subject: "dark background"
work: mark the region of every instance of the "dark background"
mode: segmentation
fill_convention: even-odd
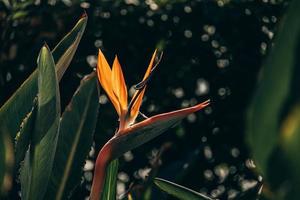
[[[89,17],[87,28],[76,54],[60,85],[63,107],[69,102],[82,77],[92,71],[95,64],[98,48],[102,49],[110,64],[117,53],[126,78],[128,88],[140,81],[155,48],[165,51],[163,58],[146,92],[146,97],[141,109],[144,114],[148,116],[189,106],[210,98],[213,102],[209,108],[189,116],[181,124],[148,143],[127,154],[121,160],[119,179],[119,192],[124,193],[124,186],[132,192],[137,199],[142,199],[147,189],[151,188],[151,178],[144,180],[143,173],[152,168],[150,175],[164,178],[221,199],[231,199],[254,186],[259,177],[256,173],[244,139],[244,123],[245,113],[259,75],[259,70],[267,53],[283,13],[289,1],[269,0],[196,0],[192,1],[180,0],[174,1],[110,0],[90,1],[33,1],[17,2],[11,7],[3,1],[0,6],[0,106],[4,103],[36,67],[36,58],[43,43],[47,42],[51,49],[69,31],[85,10]],[[102,91],[100,98],[101,102],[100,113],[95,138],[95,154],[91,153],[89,159],[93,160],[100,148],[113,134],[117,124],[117,116],[110,102],[106,102],[105,95]],[[83,199],[88,193],[92,170],[85,170],[84,175],[85,179],[74,192],[73,199]],[[152,199],[163,199],[170,198],[153,187]],[[11,199],[17,199],[16,195],[12,195]]]

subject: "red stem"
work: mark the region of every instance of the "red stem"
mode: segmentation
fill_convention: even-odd
[[[110,160],[111,154],[111,140],[107,142],[100,151],[97,157],[95,165],[94,176],[91,191],[90,196],[90,200],[101,200],[101,196],[102,194],[105,181],[106,170],[108,165],[109,165],[111,158]]]

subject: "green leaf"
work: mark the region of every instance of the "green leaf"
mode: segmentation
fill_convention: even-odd
[[[211,198],[202,194],[197,192],[190,189],[174,183],[160,178],[155,178],[154,182],[160,189],[177,198],[183,200],[213,200],[213,198]]]
[[[267,174],[269,159],[274,150],[278,145],[280,135],[279,130],[283,112],[287,106],[285,104],[288,100],[292,81],[291,81],[294,76],[295,63],[298,56],[296,53],[299,45],[300,23],[299,18],[300,1],[293,0],[290,5],[286,16],[281,21],[280,27],[275,39],[275,44],[268,57],[263,67],[262,76],[249,108],[247,128],[247,140],[252,152],[254,159],[259,170],[265,175]]]
[[[112,161],[109,165],[106,172],[106,175],[104,187],[101,200],[102,199],[105,200],[116,200],[116,196],[117,178],[118,169],[119,163],[117,158],[116,160]]]
[[[31,133],[33,132],[35,117],[35,109],[33,109],[37,107],[33,107],[32,111],[29,113],[27,115],[22,122],[21,125],[20,131],[17,134],[15,142],[15,170],[16,172],[19,167],[19,165],[24,158],[27,150],[28,150],[28,146],[30,142],[31,136],[30,132]]]
[[[12,7],[11,2],[8,0],[4,0],[2,1],[6,7],[7,9],[8,7],[8,9]]]
[[[20,125],[23,120],[33,107],[33,101],[37,94],[37,77],[38,75],[36,69],[18,89],[10,98],[0,109],[0,130],[3,131],[5,130],[10,133],[11,137],[14,138],[19,130]],[[60,80],[63,74],[69,65],[80,41],[86,26],[87,20],[87,16],[83,16],[77,23],[75,26],[62,40],[54,49],[52,53],[56,64],[57,75],[59,80]]]
[[[54,60],[56,64],[56,68],[58,80],[62,80],[61,79],[64,73],[70,64],[74,55],[76,51],[83,34],[87,23],[88,18],[86,14],[84,14],[71,31],[59,42],[53,50],[52,53]]]
[[[84,78],[69,104],[66,108],[62,116],[56,152],[54,161],[54,165],[51,176],[51,181],[48,187],[45,199],[66,199],[70,196],[70,192],[80,183],[84,162],[91,147],[97,119],[99,105],[97,85],[96,75],[93,73]]]
[[[270,53],[263,67],[262,75],[253,99],[249,108],[247,126],[247,141],[251,149],[258,170],[262,173],[267,184],[269,193],[265,196],[271,196],[271,199],[286,199],[295,200],[300,199],[298,191],[300,187],[300,160],[298,155],[300,150],[300,119],[300,98],[299,94],[300,74],[299,59],[300,37],[300,23],[299,19],[300,1],[294,0],[290,4],[286,14],[280,22],[280,27],[275,39],[273,48]]]
[[[0,132],[0,199],[5,196],[10,189],[12,185],[12,170],[14,161],[13,146],[10,137],[7,133],[8,132]]]
[[[59,89],[57,77],[55,70],[55,66],[53,58],[50,51],[46,45],[41,49],[38,61],[38,95],[35,124],[30,147],[26,154],[24,164],[21,170],[21,183],[22,199],[27,200],[35,200],[44,199],[45,192],[50,179],[57,143],[60,114],[60,104]]]
[[[19,11],[15,12],[11,17],[12,17],[12,20],[17,20],[25,17],[29,14],[28,13],[27,11]]]

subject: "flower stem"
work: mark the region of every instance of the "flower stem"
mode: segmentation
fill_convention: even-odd
[[[111,158],[110,160],[111,154],[111,144],[109,140],[103,147],[100,151],[97,157],[95,165],[94,176],[91,191],[90,196],[90,200],[101,200],[101,196],[103,192],[103,189],[105,181],[106,171],[108,165],[109,165]]]

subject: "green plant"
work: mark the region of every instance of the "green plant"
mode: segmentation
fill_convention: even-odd
[[[70,63],[74,55],[85,29],[88,17],[84,14],[74,27],[59,43],[51,52],[45,44],[40,51],[37,70],[33,72],[30,76],[3,106],[0,111],[0,128],[3,146],[1,144],[1,155],[1,174],[0,178],[1,188],[1,196],[7,192],[12,181],[12,172],[17,175],[20,167],[20,179],[22,195],[22,199],[61,199],[67,197],[71,191],[80,179],[81,175],[81,168],[91,145],[98,111],[97,86],[94,72],[84,78],[69,104],[61,116],[59,87],[58,86],[59,82]],[[12,152],[12,140],[15,139],[14,154]],[[14,160],[14,168],[11,161],[11,160]]]
[[[90,196],[91,200],[97,200],[102,196],[106,175],[107,167],[111,161],[116,159],[126,152],[135,148],[145,143],[161,134],[168,129],[172,127],[185,117],[190,114],[200,110],[208,105],[209,105],[209,100],[192,107],[187,108],[171,112],[160,114],[143,120],[139,122],[136,121],[147,85],[159,61],[155,65],[156,51],[154,52],[146,72],[141,82],[135,86],[136,91],[133,96],[129,104],[127,102],[127,89],[120,63],[119,62],[116,56],[112,68],[111,69],[102,52],[99,50],[97,72],[99,81],[109,97],[115,108],[119,116],[119,127],[112,138],[103,146],[98,155],[96,163],[93,182]]]
[[[72,192],[80,180],[82,173],[82,167],[92,144],[98,113],[99,104],[98,99],[99,95],[98,80],[111,101],[119,117],[119,126],[114,135],[100,150],[96,162],[93,183],[90,196],[92,200],[105,199],[116,199],[117,176],[119,165],[119,158],[122,154],[139,146],[151,140],[175,125],[186,116],[203,108],[208,105],[209,101],[188,108],[161,114],[139,121],[135,120],[140,113],[140,108],[146,88],[158,64],[157,51],[153,54],[147,70],[141,82],[134,86],[136,91],[128,104],[127,88],[120,63],[116,57],[111,68],[103,54],[99,50],[97,73],[93,72],[83,78],[71,101],[62,113],[61,108],[59,83],[63,75],[70,64],[81,39],[87,23],[87,16],[83,15],[74,27],[51,52],[46,44],[41,48],[37,63],[37,68],[6,103],[0,109],[0,195],[4,197],[11,189],[15,179],[21,183],[22,199],[65,199],[72,198]],[[298,155],[300,144],[300,135],[299,72],[299,62],[298,58],[300,29],[299,16],[300,2],[295,0],[291,4],[276,36],[275,44],[272,48],[263,67],[256,92],[249,107],[247,122],[247,140],[257,168],[257,172],[263,176],[263,182],[259,182],[254,188],[238,195],[235,199],[299,199],[298,190],[300,186],[299,160]],[[208,200],[212,198],[177,184],[160,178],[155,178],[154,183],[158,188],[179,199],[204,199]],[[128,199],[134,199],[129,192]],[[21,12],[16,18],[23,17]]]
[[[83,16],[75,26],[51,52],[46,44],[41,48],[37,62],[37,68],[6,103],[1,108],[0,112],[1,147],[0,152],[2,156],[1,165],[1,193],[3,194],[9,190],[12,182],[12,171],[16,174],[20,171],[19,177],[21,186],[22,199],[65,199],[70,197],[72,191],[80,179],[82,166],[92,144],[98,113],[98,92],[95,72],[83,78],[71,101],[62,114],[60,99],[59,82],[70,63],[74,55],[87,23],[87,15]],[[142,82],[136,85],[136,92],[131,101],[127,106],[127,91],[120,64],[116,58],[111,70],[103,54],[100,50],[97,73],[101,84],[113,103],[120,118],[120,126],[114,137],[106,143],[101,150],[97,159],[94,178],[91,193],[91,199],[115,199],[116,193],[116,175],[118,168],[118,157],[124,153],[141,145],[159,135],[169,128],[175,125],[186,116],[203,108],[208,105],[208,101],[189,108],[162,114],[137,122],[136,121],[145,91],[147,85],[157,64],[155,65],[156,51],[153,55],[150,63]],[[14,154],[12,152],[12,139],[15,139]]]

